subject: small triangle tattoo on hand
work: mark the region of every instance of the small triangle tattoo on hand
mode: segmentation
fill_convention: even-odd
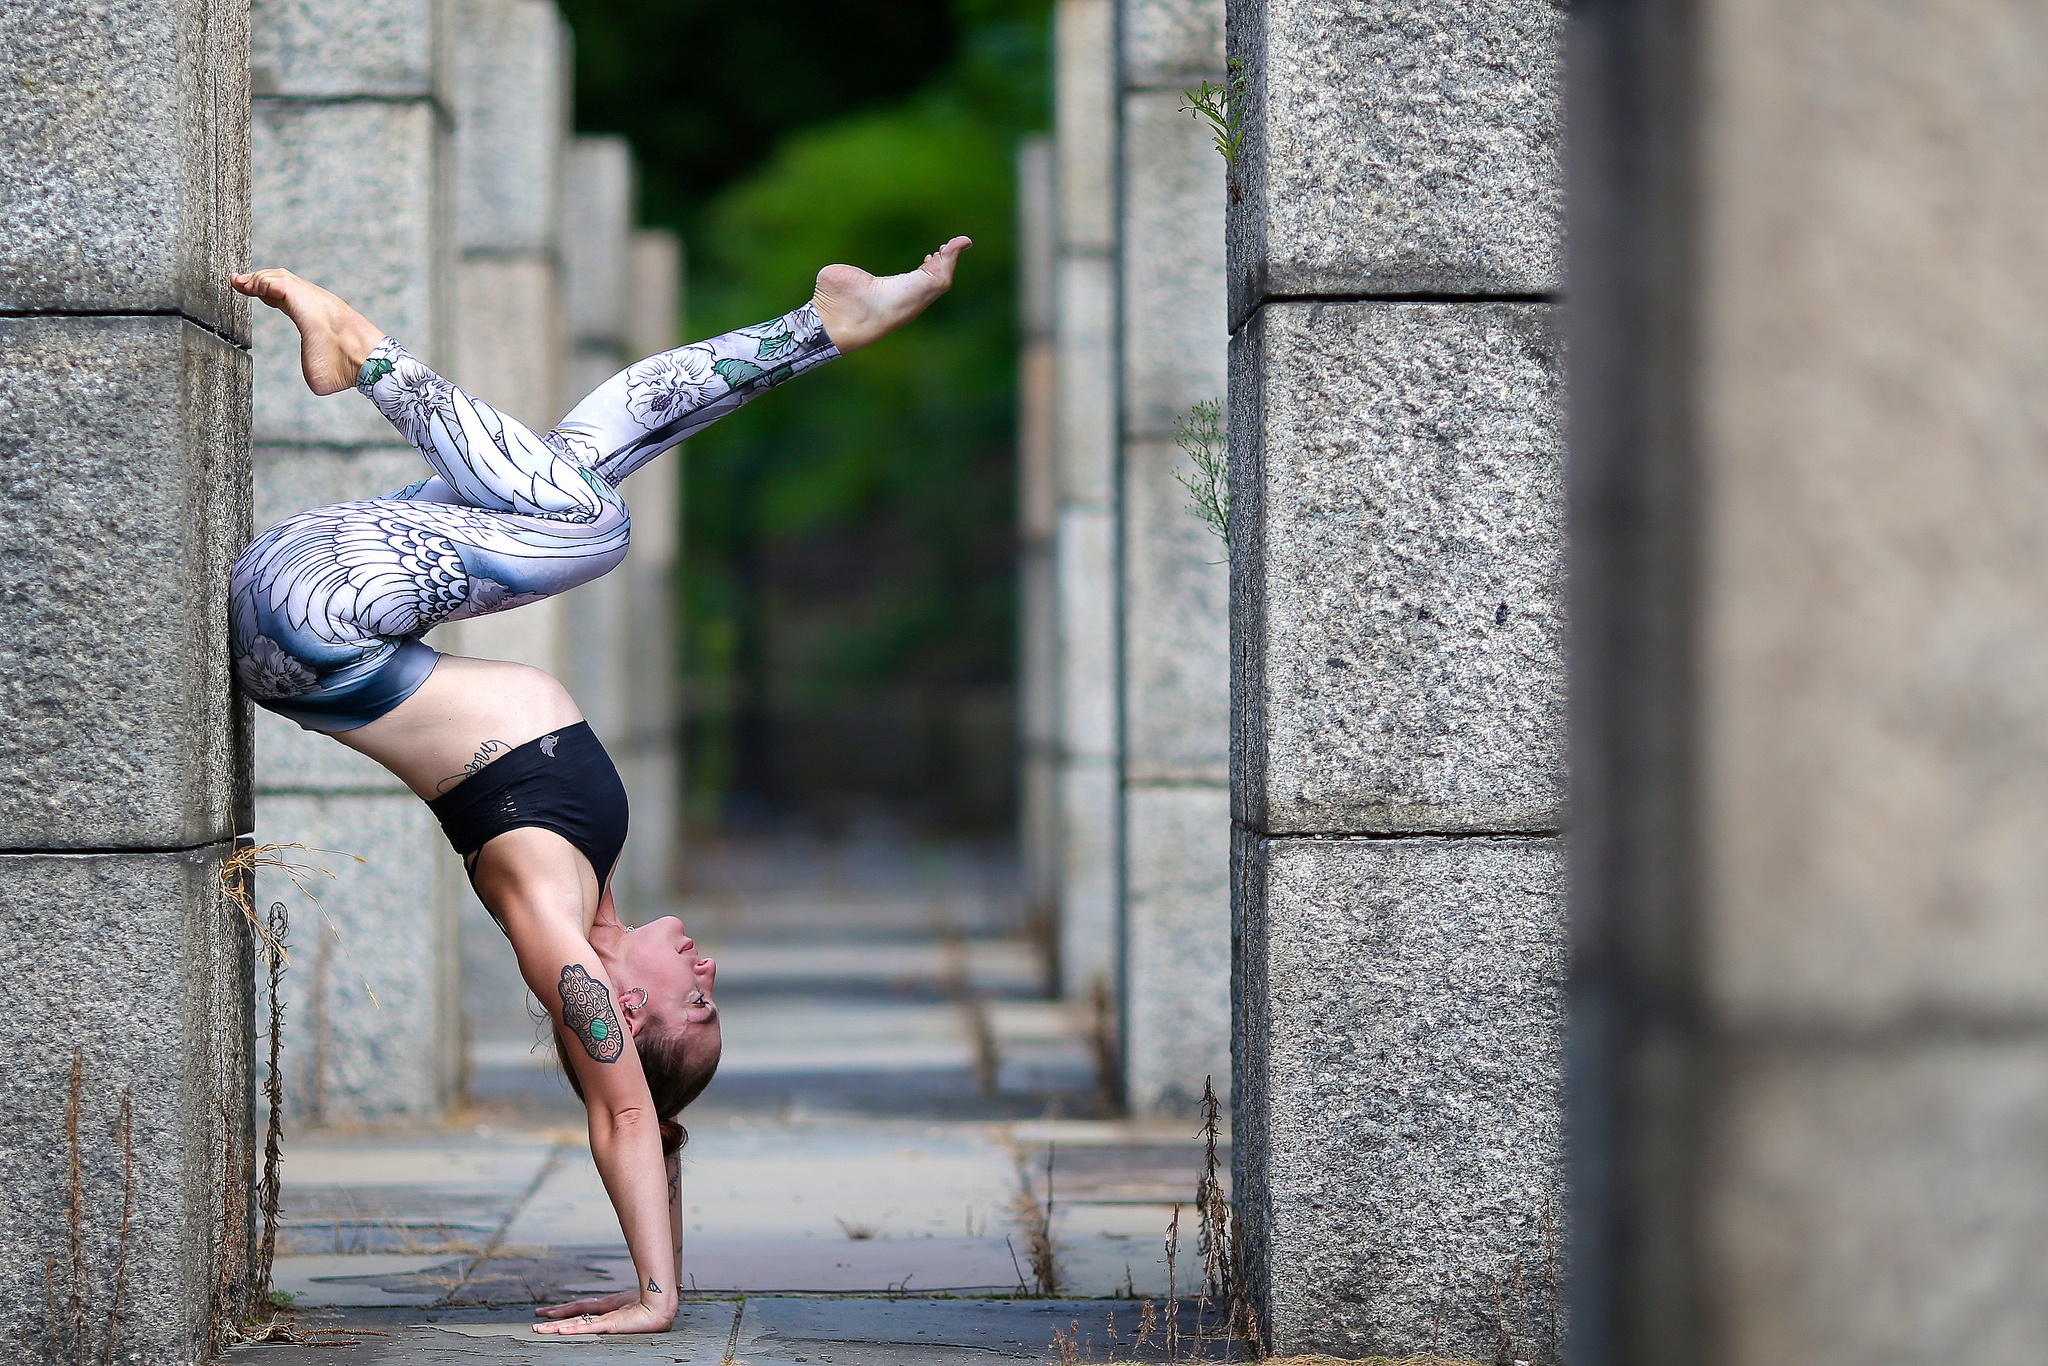
[[[658,1294],[662,1293],[661,1289],[654,1280],[650,1278],[647,1285],[648,1292]]]

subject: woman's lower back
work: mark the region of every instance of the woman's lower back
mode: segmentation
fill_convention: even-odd
[[[526,665],[443,654],[426,680],[395,708],[365,725],[333,734],[335,739],[379,762],[425,800],[440,796],[498,757],[523,744],[584,719],[566,688],[546,672]]]

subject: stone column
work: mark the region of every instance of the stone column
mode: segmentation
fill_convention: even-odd
[[[286,1030],[292,1112],[302,1122],[327,1123],[435,1115],[450,1097],[460,1072],[459,969],[454,861],[430,812],[380,765],[260,708],[255,714],[259,831],[262,840],[357,856],[295,852],[290,856],[337,872],[314,904],[295,895],[288,880],[265,874],[259,892],[292,903],[295,919]],[[441,12],[435,0],[386,0],[367,23],[361,5],[335,0],[257,0],[252,13],[254,256],[259,264],[284,266],[335,290],[433,366],[451,362],[449,114],[442,81]],[[258,529],[310,506],[386,493],[423,477],[426,465],[370,404],[351,392],[315,398],[302,381],[296,332],[281,312],[258,308],[255,319],[255,497]]]
[[[1054,554],[1059,682],[1059,973],[1062,992],[1078,998],[1114,990],[1120,809],[1117,767],[1115,409],[1114,134],[1116,121],[1113,0],[1058,0],[1055,12],[1055,98],[1058,219],[1055,343],[1058,512]]]
[[[623,723],[614,749],[632,802],[632,828],[620,878],[641,919],[676,896],[682,855],[680,632],[682,524],[686,447],[677,447],[637,473],[627,485],[634,521],[631,555],[612,577],[625,576],[628,595],[624,667],[626,690]],[[684,273],[682,242],[667,230],[637,230],[631,233],[625,354],[633,360],[681,345]]]
[[[1560,8],[1548,0],[1433,7],[1360,0],[1338,26],[1310,0],[1230,0],[1230,54],[1243,63],[1242,147],[1230,209],[1232,621],[1236,1185],[1256,1306],[1277,1352],[1555,1360],[1562,1270],[1561,1063],[1563,1004],[1562,352],[1548,295],[1560,282]]]
[[[567,359],[559,238],[563,150],[569,127],[569,34],[553,0],[447,0],[452,51],[455,142],[457,345],[452,378],[501,410],[540,432],[552,427],[563,413]],[[444,629],[434,643],[473,656],[511,660],[559,674],[565,658],[564,599],[551,599]]]
[[[1178,477],[1194,470],[1174,436],[1198,403],[1224,400],[1227,359],[1224,274],[1225,166],[1206,129],[1182,110],[1188,88],[1224,80],[1224,0],[1121,0],[1120,127],[1121,576],[1122,804],[1121,1006],[1125,1096],[1134,1111],[1192,1115],[1209,1076],[1224,1095],[1229,1083],[1228,575],[1225,543],[1189,511],[1190,495]]]
[[[0,1083],[0,1334],[14,1354],[163,1364],[211,1357],[214,1295],[236,1315],[249,1288],[251,937],[221,893],[221,866],[250,822],[247,708],[232,691],[227,650],[228,568],[249,536],[249,314],[224,278],[248,259],[247,11],[223,0],[9,6],[0,19],[0,397],[0,922],[8,928],[0,975],[7,1060]],[[66,1323],[75,1294],[83,1321]]]
[[[1057,245],[1054,147],[1051,139],[1040,135],[1021,142],[1017,161],[1019,349],[1018,394],[1018,629],[1019,843],[1026,922],[1050,950],[1057,942],[1059,871],[1059,667],[1055,556],[1057,532],[1055,273]]]
[[[631,854],[614,883],[615,904],[632,919],[672,894],[675,826],[672,590],[680,455],[662,456],[636,474],[625,489],[633,511],[633,550],[619,570],[563,596],[565,654],[561,676],[619,766],[632,802]],[[564,154],[562,233],[566,311],[572,341],[566,408],[637,358],[633,335],[636,291],[643,286],[675,296],[677,260],[644,256],[657,278],[635,278],[636,171],[630,146],[619,136],[581,136],[571,139]],[[641,325],[674,336],[673,303],[664,317],[644,317]]]
[[[1585,8],[1573,64],[1573,928],[1574,1362],[1714,1363],[2033,1360],[2048,1329],[2048,976],[2048,538],[2048,14],[2026,5],[1656,3]]]

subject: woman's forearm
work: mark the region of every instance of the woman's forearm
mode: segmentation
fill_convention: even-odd
[[[594,1106],[590,1113],[590,1134],[593,1158],[619,1219],[637,1273],[641,1303],[671,1321],[678,1306],[677,1259],[672,1244],[667,1174],[658,1122],[651,1112],[635,1111],[605,1116]]]

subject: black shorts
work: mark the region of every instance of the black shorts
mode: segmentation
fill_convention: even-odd
[[[628,796],[614,764],[586,722],[580,722],[522,745],[427,803],[473,878],[476,853],[494,836],[516,828],[537,827],[558,832],[587,857],[602,891],[614,870],[627,835]]]

